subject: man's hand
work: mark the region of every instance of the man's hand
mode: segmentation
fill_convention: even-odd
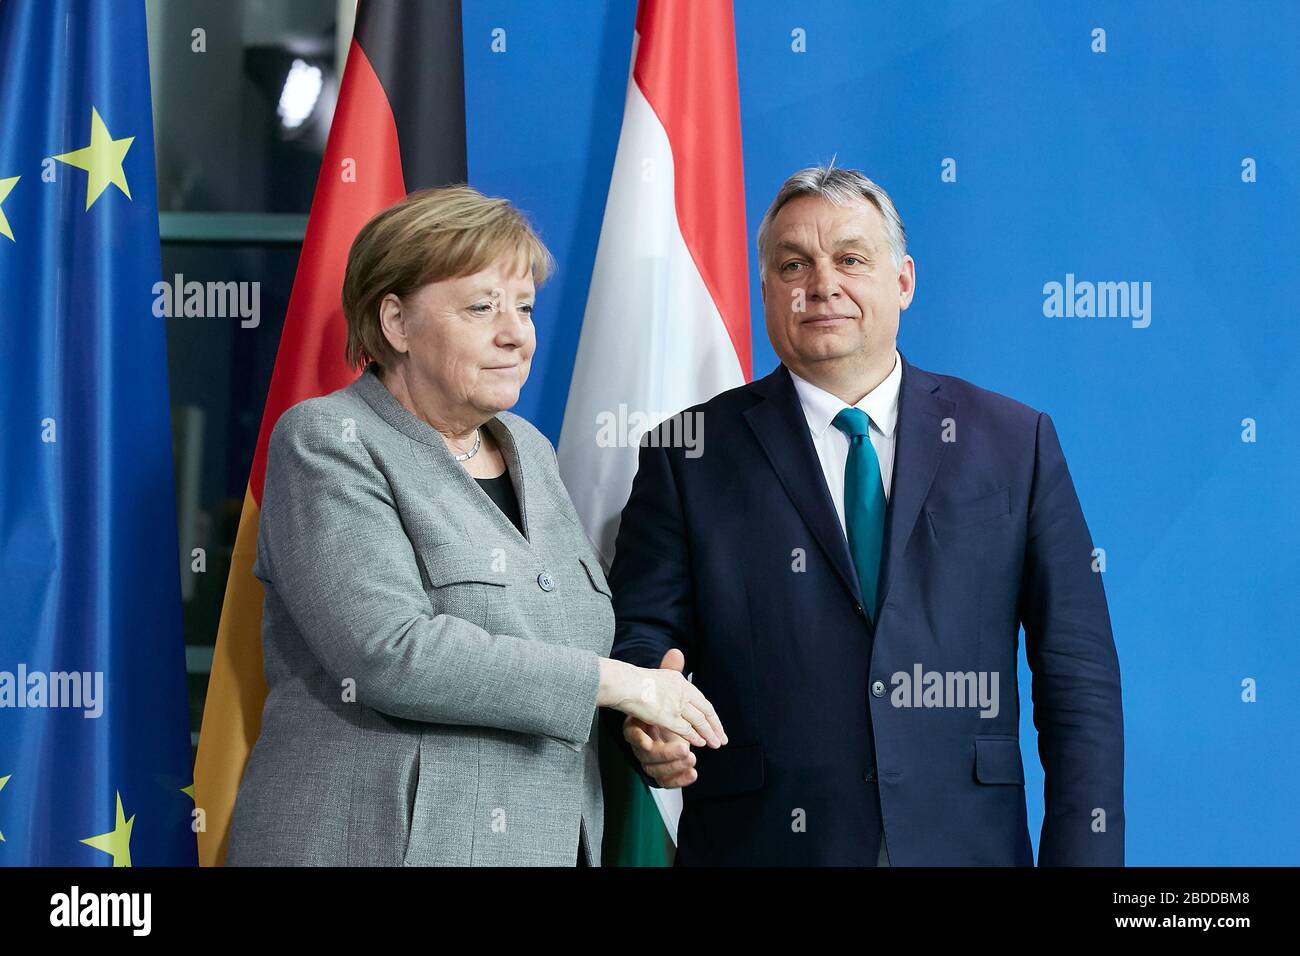
[[[624,722],[624,736],[645,771],[661,788],[675,788],[687,786],[695,781],[698,775],[694,767],[696,759],[686,738],[665,728],[654,726],[629,715]],[[684,657],[679,650],[671,648],[663,658],[660,667],[681,672],[684,667]]]

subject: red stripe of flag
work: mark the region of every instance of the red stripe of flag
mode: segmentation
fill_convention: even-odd
[[[641,0],[635,25],[639,37],[633,77],[666,131],[674,159],[676,213],[683,238],[725,324],[747,382],[753,377],[750,343],[743,166],[733,11],[729,0]]]
[[[346,324],[340,303],[348,249],[357,233],[372,216],[406,196],[398,131],[387,95],[361,46],[354,40],[350,47],[345,76],[324,155],[270,385],[250,475],[250,490],[260,508],[266,469],[266,455],[271,432],[282,413],[299,401],[334,391],[351,383],[359,372],[345,361]],[[344,179],[348,171],[356,178]]]

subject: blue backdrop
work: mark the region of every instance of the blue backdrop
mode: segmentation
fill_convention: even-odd
[[[1300,747],[1299,510],[1293,500],[1300,450],[1286,409],[1300,392],[1295,291],[1300,216],[1295,163],[1300,134],[1300,5],[1286,2],[1090,3],[1085,10],[1035,2],[904,2],[737,0],[735,8],[749,234],[784,177],[801,166],[829,160],[862,170],[890,191],[906,223],[918,276],[916,301],[902,317],[899,347],[922,368],[960,376],[1049,412],[1056,423],[1095,542],[1106,551],[1105,578],[1125,689],[1127,858],[1131,864],[1300,864]],[[510,4],[463,0],[469,166],[473,185],[527,209],[560,264],[537,302],[538,352],[517,410],[557,442],[620,125],[635,15],[634,0]],[[1047,317],[1044,285],[1073,281],[1150,283],[1149,326],[1127,318]],[[1022,731],[1031,831],[1037,845],[1042,781],[1022,651]],[[761,377],[778,362],[765,335],[750,244],[754,373]],[[491,51],[497,29],[505,30],[505,52]]]

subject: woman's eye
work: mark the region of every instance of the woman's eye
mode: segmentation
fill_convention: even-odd
[[[478,315],[484,315],[494,310],[491,304],[481,303],[470,307],[469,311]]]

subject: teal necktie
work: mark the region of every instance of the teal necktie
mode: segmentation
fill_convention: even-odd
[[[848,437],[850,443],[845,474],[844,507],[847,536],[868,617],[874,622],[876,611],[877,589],[883,547],[886,501],[878,459],[869,436],[869,417],[859,408],[845,408],[835,416],[833,424]]]

